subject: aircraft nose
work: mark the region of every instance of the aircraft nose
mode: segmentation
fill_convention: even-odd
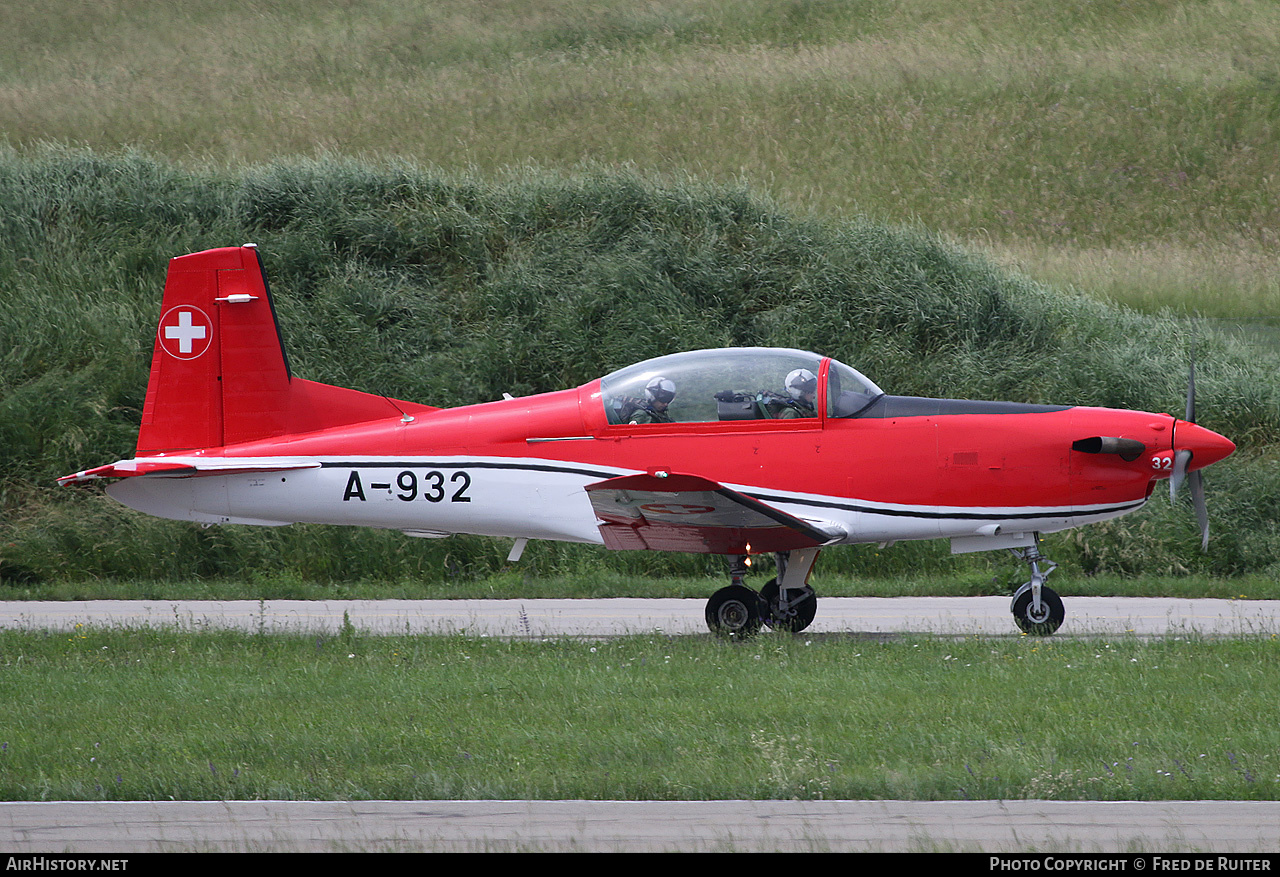
[[[1175,428],[1174,439],[1174,451],[1191,450],[1191,458],[1187,470],[1196,470],[1220,461],[1233,453],[1236,447],[1232,441],[1221,435],[1196,424],[1185,421],[1178,421]]]

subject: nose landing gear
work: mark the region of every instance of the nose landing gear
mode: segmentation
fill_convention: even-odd
[[[1031,579],[1020,587],[1013,595],[1011,610],[1016,624],[1026,634],[1038,636],[1050,636],[1062,625],[1065,615],[1065,608],[1059,595],[1043,583],[1058,565],[1039,552],[1040,538],[1036,533],[1035,543],[1027,548],[1010,549],[1012,553],[1028,564],[1031,571]]]

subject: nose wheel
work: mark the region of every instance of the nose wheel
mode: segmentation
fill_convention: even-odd
[[[1016,624],[1025,634],[1037,636],[1050,636],[1061,626],[1065,617],[1065,608],[1058,594],[1043,584],[1057,565],[1039,552],[1039,537],[1037,533],[1035,544],[1029,548],[1012,549],[1012,553],[1026,562],[1031,569],[1031,579],[1018,588],[1013,597],[1011,609]]]
[[[1053,634],[1061,625],[1065,616],[1065,609],[1061,598],[1051,589],[1042,587],[1040,591],[1040,603],[1038,607],[1034,605],[1029,583],[1021,587],[1015,595],[1011,608],[1017,626],[1026,634],[1038,636],[1047,636]]]

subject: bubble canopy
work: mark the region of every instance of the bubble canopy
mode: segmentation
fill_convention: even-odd
[[[644,389],[658,378],[674,383],[675,395],[665,412],[671,422],[709,422],[731,420],[816,419],[822,411],[828,417],[855,417],[884,393],[875,384],[853,368],[814,353],[801,350],[753,347],[701,350],[668,355],[628,366],[601,379],[602,399],[610,424],[628,423],[632,412],[651,404]]]

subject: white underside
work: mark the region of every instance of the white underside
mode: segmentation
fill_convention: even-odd
[[[301,522],[399,529],[414,535],[468,534],[591,543],[602,541],[585,485],[634,471],[542,459],[437,457],[425,458],[296,459],[274,457],[236,460],[238,467],[297,465],[304,468],[223,475],[171,476],[157,474],[127,478],[108,486],[108,494],[127,506],[159,517],[213,524],[232,523],[275,526]],[[1031,532],[1049,533],[1114,517],[1139,508],[1142,503],[1074,507],[943,507],[898,505],[860,499],[764,490],[745,483],[727,486],[801,519],[834,524],[848,534],[841,542],[858,543],[945,538],[962,539],[963,550],[1004,547],[998,537]],[[211,473],[227,463],[199,457],[166,457],[169,462],[188,463]]]

